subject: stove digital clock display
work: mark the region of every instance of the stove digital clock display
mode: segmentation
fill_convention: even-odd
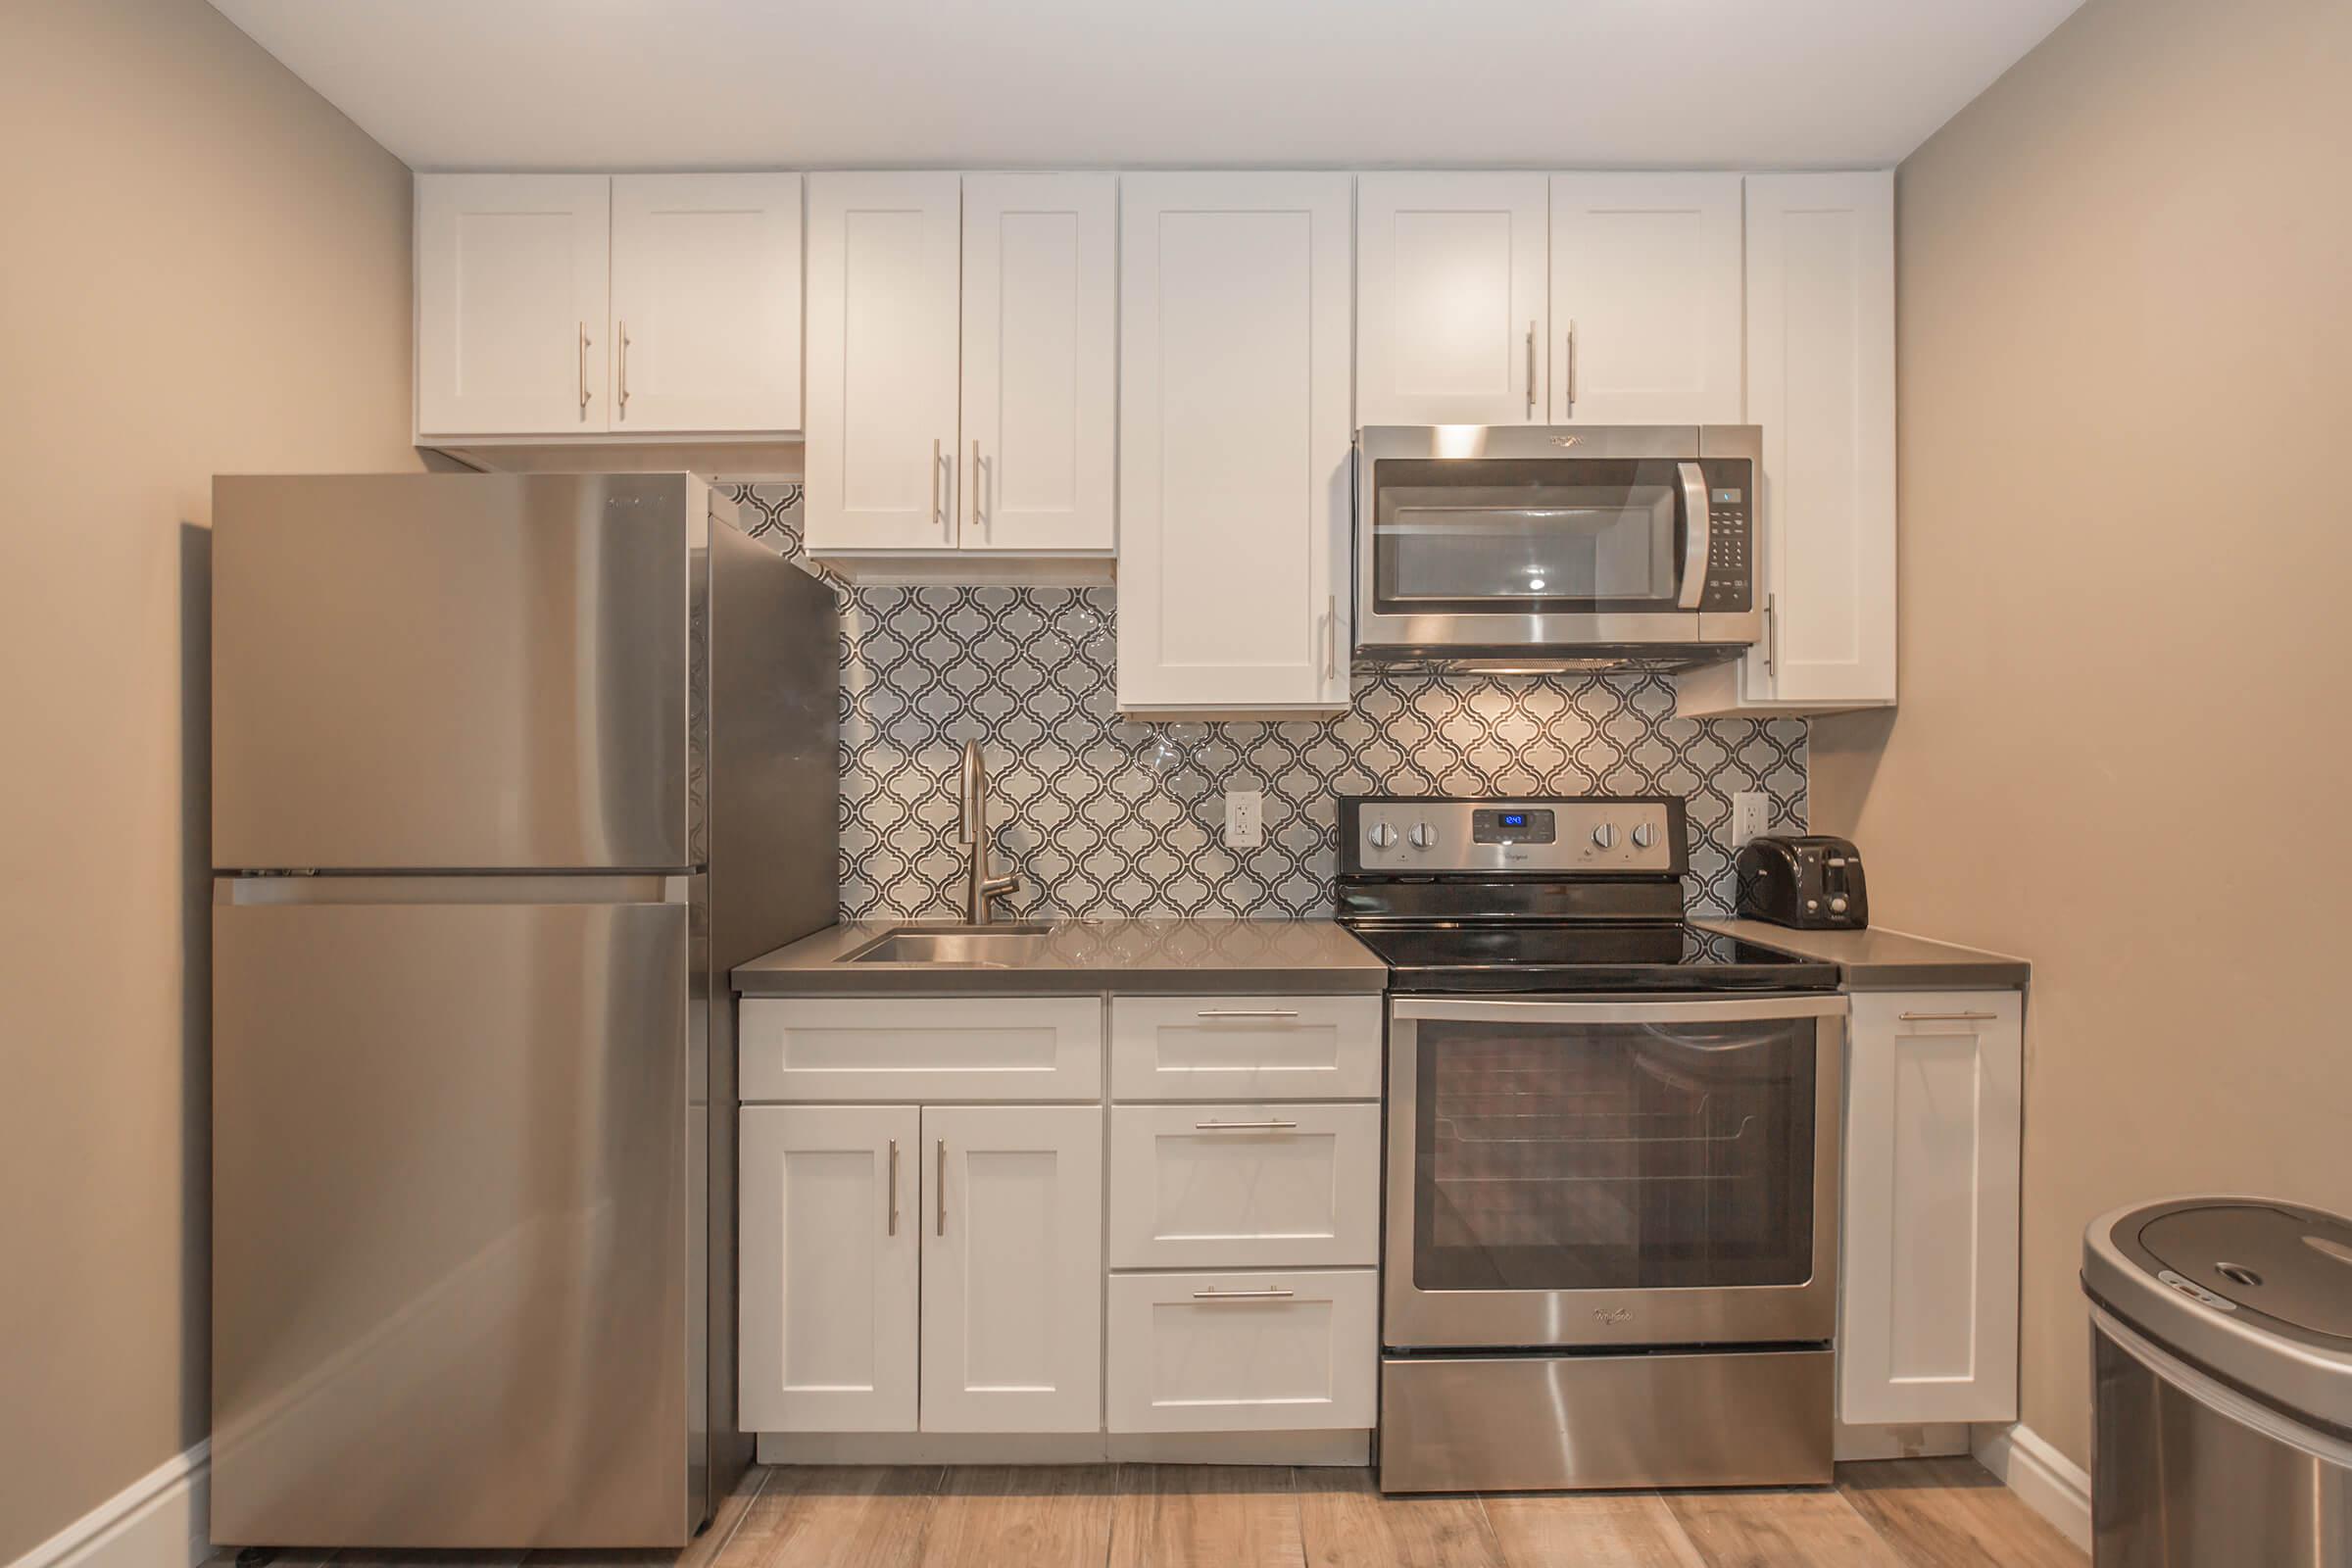
[[[1554,814],[1551,809],[1527,808],[1514,809],[1478,808],[1473,811],[1473,839],[1474,843],[1502,845],[1521,844],[1549,845],[1556,840]]]

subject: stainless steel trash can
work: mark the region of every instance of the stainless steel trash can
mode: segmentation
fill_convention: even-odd
[[[2094,1564],[2108,1568],[2352,1568],[2352,1220],[2266,1199],[2211,1196],[2132,1206],[2101,1216],[2085,1234],[2082,1282],[2091,1305],[2095,1417],[2092,1474]]]

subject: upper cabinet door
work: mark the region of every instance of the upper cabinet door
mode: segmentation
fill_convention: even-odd
[[[416,178],[416,422],[419,435],[544,435],[603,432],[608,428],[607,335],[611,179],[601,175],[419,174]]]
[[[655,432],[790,431],[799,428],[801,416],[801,177],[795,173],[630,174],[613,176],[612,276],[612,431]]]
[[[1544,175],[1513,173],[1385,173],[1361,175],[1357,182],[1357,421],[1361,424],[1512,424],[1542,422],[1546,416],[1543,346],[1548,342],[1548,191]]]
[[[1758,513],[1763,524],[1765,586],[1772,608],[1765,651],[1747,656],[1744,685],[1751,700],[1858,707],[1895,700],[1895,457],[1892,172],[1758,175],[1747,180],[1747,417],[1762,428],[1765,452]]]
[[[808,177],[808,380],[806,416],[806,539],[812,552],[881,549],[944,549],[956,545],[961,177],[954,173],[827,173]]]
[[[1742,421],[1741,354],[1741,175],[1715,173],[1586,173],[1555,176],[1550,180],[1552,420],[1559,423],[1637,424],[1739,423]]]
[[[1108,174],[1014,173],[966,175],[963,180],[961,469],[963,506],[959,541],[967,551],[1110,551],[1114,546],[1117,176]]]
[[[1121,707],[1228,710],[1335,707],[1347,702],[1348,636],[1342,598],[1350,492],[1350,178],[1346,174],[1175,173],[1127,175],[1122,187],[1121,522],[1117,681]]]

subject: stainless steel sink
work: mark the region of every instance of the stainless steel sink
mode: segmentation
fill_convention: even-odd
[[[974,967],[1011,967],[1033,958],[1052,927],[1045,924],[1004,923],[982,926],[913,925],[895,928],[838,961],[850,963],[881,963]]]

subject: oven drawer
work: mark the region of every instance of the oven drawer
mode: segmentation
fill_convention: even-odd
[[[1127,1101],[1268,1099],[1300,1100],[1377,1099],[1381,1093],[1382,999],[1376,995],[1302,997],[1114,997],[1110,1005],[1112,1098]]]
[[[1159,1268],[1374,1264],[1379,1256],[1379,1105],[1229,1103],[1180,1106],[1119,1105],[1111,1110],[1110,1266]]]
[[[1384,1358],[1380,1404],[1380,1488],[1386,1493],[1821,1485],[1832,1481],[1834,1353],[1826,1348],[1737,1352]]]
[[[1113,1275],[1108,1282],[1107,1431],[1141,1433],[1365,1429],[1374,1425],[1378,1369],[1376,1273],[1362,1269]]]

